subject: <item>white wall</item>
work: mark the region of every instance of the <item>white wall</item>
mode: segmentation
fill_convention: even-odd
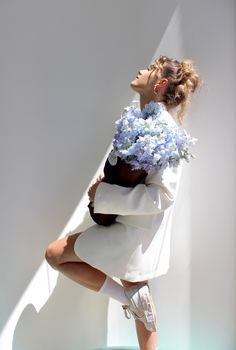
[[[50,272],[42,262],[46,245],[66,231],[67,224],[79,202],[82,216],[84,201],[80,202],[90,182],[97,171],[112,138],[114,120],[118,118],[124,105],[128,104],[134,95],[128,85],[139,69],[148,65],[153,57],[162,53],[181,59],[185,57],[194,59],[206,84],[193,100],[186,126],[199,141],[195,149],[197,159],[185,166],[173,222],[172,251],[170,269],[167,275],[151,282],[157,307],[159,323],[159,350],[232,350],[236,348],[235,329],[236,318],[235,305],[236,256],[235,233],[235,83],[235,4],[233,0],[221,2],[207,1],[150,1],[31,1],[23,0],[19,2],[5,1],[0,2],[0,38],[1,188],[1,216],[0,227],[2,246],[0,257],[1,280],[0,299],[0,348],[4,350],[73,349],[89,350],[101,345],[137,344],[132,323],[124,321],[123,315],[114,302],[83,288],[60,275],[54,290]],[[107,319],[112,319],[119,327],[110,328]],[[41,301],[33,303],[41,295]]]
[[[184,171],[174,219],[171,268],[168,274],[157,283],[156,300],[159,306],[159,313],[162,332],[160,349],[223,350],[232,350],[236,348],[236,316],[235,309],[236,290],[235,286],[236,276],[235,207],[235,143],[236,138],[235,101],[236,54],[235,27],[236,5],[234,1],[217,2],[213,1],[196,2],[192,1],[183,1],[176,12],[173,21],[160,46],[174,55],[170,45],[176,34],[176,24],[181,37],[180,46],[183,56],[194,59],[206,83],[200,93],[195,97],[191,110],[189,111],[188,128],[199,140],[196,149],[197,158],[190,167],[186,166]]]

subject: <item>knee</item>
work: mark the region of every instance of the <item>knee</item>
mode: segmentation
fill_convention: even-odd
[[[53,242],[48,245],[48,246],[45,253],[45,258],[48,264],[56,270],[59,264],[59,259],[55,245],[55,243]]]

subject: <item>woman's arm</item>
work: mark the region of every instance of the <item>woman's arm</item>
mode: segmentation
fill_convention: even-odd
[[[96,180],[94,184],[92,184],[88,190],[88,196],[92,206],[93,206],[94,197],[98,186],[104,178],[104,173],[103,175],[99,175],[99,176]]]
[[[145,184],[139,184],[133,188],[122,187],[118,185],[101,182],[97,187],[94,199],[94,213],[100,213],[124,215],[149,215],[162,212],[172,205],[174,201],[178,179],[178,173],[177,169],[171,169],[167,168],[167,169],[154,173],[152,176],[148,177]]]

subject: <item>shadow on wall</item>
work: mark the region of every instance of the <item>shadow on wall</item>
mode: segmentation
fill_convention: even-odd
[[[113,123],[120,115],[121,109],[133,95],[129,85],[137,70],[149,63],[150,55],[159,43],[179,0],[170,0],[161,6],[161,16],[158,11],[159,7],[155,0],[149,0],[147,9],[147,3],[140,0],[121,2],[103,0],[97,1],[69,1],[65,3],[61,1],[37,1],[31,2],[26,0],[22,2],[5,2],[0,11],[1,33],[0,47],[4,54],[4,68],[1,72],[1,86],[4,103],[0,103],[0,113],[4,124],[1,130],[1,149],[5,150],[1,162],[1,197],[5,199],[1,205],[1,212],[6,213],[0,223],[0,230],[4,244],[0,257],[2,287],[0,291],[1,309],[0,330],[4,329],[15,308],[35,274],[42,261],[42,256],[47,244],[55,239],[86,189],[89,181],[99,165],[99,161],[110,142],[114,131]],[[9,279],[10,271],[14,271],[14,279]],[[145,22],[145,26],[137,25]],[[17,257],[17,264],[14,258],[8,257]]]
[[[100,346],[102,347],[106,345],[107,335],[107,322],[108,298],[102,295],[84,288],[80,286],[60,275],[58,281],[56,288],[48,301],[38,314],[32,304],[28,305],[24,310],[19,320],[14,333],[13,346],[12,350],[17,350],[21,349],[28,350],[66,350],[82,350],[91,349]],[[70,339],[70,343],[68,345],[68,339]],[[91,332],[87,332],[90,328]]]

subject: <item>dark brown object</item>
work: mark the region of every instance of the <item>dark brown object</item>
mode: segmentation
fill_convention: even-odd
[[[117,165],[111,165],[107,159],[105,163],[104,170],[104,179],[101,181],[111,184],[116,184],[125,187],[134,187],[142,181],[146,177],[147,173],[146,171],[141,169],[133,170],[131,169],[130,165],[126,163],[118,157]],[[90,215],[95,222],[100,225],[107,226],[111,225],[115,220],[118,214],[110,214],[94,213],[93,208],[90,201],[88,206],[90,211]]]

